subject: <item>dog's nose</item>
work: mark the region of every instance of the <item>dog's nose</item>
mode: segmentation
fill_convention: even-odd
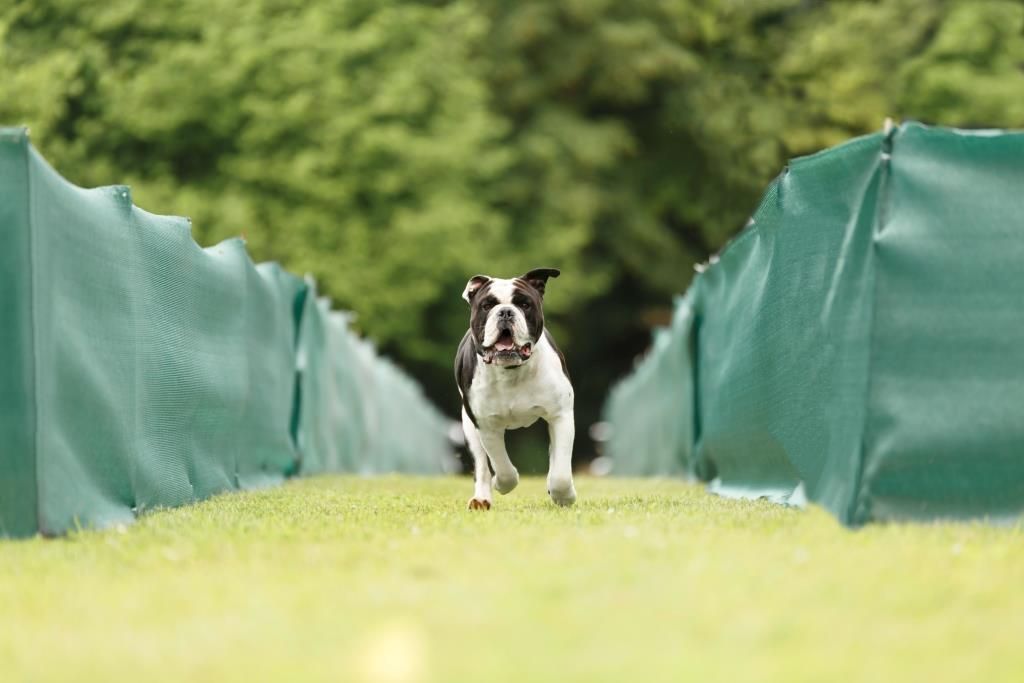
[[[510,308],[506,308],[498,311],[498,320],[507,320],[511,321],[514,316],[514,310]]]

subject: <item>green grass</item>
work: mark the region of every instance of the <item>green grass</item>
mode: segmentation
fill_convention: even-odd
[[[486,514],[463,509],[472,487],[467,479],[329,478],[296,481],[276,490],[226,495],[192,507],[152,514],[128,529],[79,533],[65,539],[0,542],[0,680],[8,681],[382,681],[752,681],[1015,681],[1024,673],[1024,529],[969,525],[874,526],[852,533],[819,509],[801,510],[713,497],[696,487],[668,480],[578,480],[580,501],[574,509],[557,509],[545,500],[542,479],[527,479]]]

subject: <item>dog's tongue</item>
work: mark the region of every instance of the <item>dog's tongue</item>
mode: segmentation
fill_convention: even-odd
[[[494,344],[494,348],[497,350],[509,350],[515,347],[514,341],[511,338],[503,337]]]

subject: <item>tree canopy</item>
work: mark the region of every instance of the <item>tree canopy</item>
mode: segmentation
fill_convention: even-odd
[[[549,289],[548,316],[576,377],[581,432],[594,420],[609,383],[626,371],[694,269],[743,225],[764,187],[788,160],[878,128],[886,116],[957,126],[1024,127],[1024,6],[1014,1],[632,0],[519,0],[349,0],[342,2],[183,0],[179,2],[15,0],[0,11],[0,122],[30,125],[35,143],[65,176],[81,185],[130,183],[136,201],[147,210],[190,215],[201,244],[244,233],[256,260],[276,259],[295,272],[311,272],[337,305],[357,312],[359,327],[419,376],[432,396],[453,415],[458,408],[449,362],[469,316],[459,295],[467,277],[479,272],[508,276],[539,266],[558,266],[565,274]]]

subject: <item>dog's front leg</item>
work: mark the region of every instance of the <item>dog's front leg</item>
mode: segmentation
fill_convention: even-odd
[[[570,506],[576,501],[576,494],[572,477],[572,457],[575,429],[573,412],[569,411],[548,420],[550,444],[549,451],[549,471],[547,481],[548,492],[553,502],[561,506]]]
[[[463,410],[462,420],[463,428],[469,448],[474,460],[474,494],[468,503],[468,508],[472,510],[486,510],[491,508],[492,501],[491,490],[491,479],[490,470],[487,463],[488,456],[482,444],[479,431]]]
[[[494,489],[503,495],[510,492],[519,484],[519,475],[517,469],[513,466],[506,450],[503,429],[492,430],[482,429],[480,433],[481,439],[495,473],[492,483]]]

